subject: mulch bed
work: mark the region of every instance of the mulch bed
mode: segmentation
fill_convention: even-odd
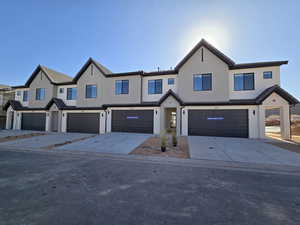
[[[32,137],[46,135],[46,133],[29,133],[31,134],[26,134],[15,136],[9,136],[2,138],[0,138],[0,143],[5,142],[11,141],[19,139],[31,138]]]
[[[140,155],[157,156],[169,157],[184,158],[190,158],[188,143],[187,137],[178,137],[178,143],[177,147],[173,147],[171,141],[171,137],[168,138],[168,144],[165,152],[161,152],[160,143],[161,142],[160,137],[150,137],[130,153],[128,154],[136,154]]]

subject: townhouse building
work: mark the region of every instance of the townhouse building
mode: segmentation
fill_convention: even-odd
[[[281,127],[282,138],[290,138],[290,106],[297,104],[298,100],[280,87],[280,67],[289,61],[276,61],[238,64],[203,39],[171,70],[148,72],[141,71],[118,73],[114,73],[101,64],[90,58],[73,78],[43,66],[39,65],[29,78],[25,85],[14,87],[16,92],[15,99],[8,102],[5,106],[7,113],[6,129],[18,129],[43,130],[57,132],[82,132],[93,133],[120,132],[135,132],[159,134],[166,130],[175,130],[178,135],[192,135],[259,138],[265,138],[265,111],[274,108],[280,109]]]

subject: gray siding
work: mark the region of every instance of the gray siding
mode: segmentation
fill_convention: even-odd
[[[180,69],[178,76],[178,93],[181,98],[186,102],[219,101],[229,101],[229,72],[227,64],[226,64],[216,56],[204,47],[201,47]],[[202,74],[204,73],[212,73],[212,91],[193,91],[193,74]],[[203,63],[201,60],[201,49],[203,48],[204,58]]]
[[[36,108],[45,107],[51,99],[51,98],[56,97],[56,86],[55,88],[48,79],[45,74],[44,74],[40,71],[34,79],[30,85],[29,90],[29,107]],[[45,88],[45,99],[40,101],[41,100],[36,100],[36,89],[39,88]]]

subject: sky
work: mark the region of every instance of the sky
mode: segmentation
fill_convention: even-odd
[[[205,1],[199,0],[113,0],[109,1],[93,0],[44,0],[8,1],[0,0],[0,83],[11,85],[20,85],[24,84],[36,67],[40,64],[64,73],[74,77],[90,56],[115,72],[124,72],[140,70],[151,71],[173,67],[186,55],[197,42],[204,38],[237,63],[280,60],[289,60],[289,64],[281,67],[281,86],[300,100],[300,75],[297,67],[300,63],[299,51],[300,47],[300,1],[254,0],[249,1],[243,0],[234,1],[230,0],[209,0]]]

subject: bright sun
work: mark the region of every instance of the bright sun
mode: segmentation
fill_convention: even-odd
[[[185,54],[189,51],[203,38],[217,48],[221,50],[228,50],[230,46],[229,39],[229,33],[225,25],[224,25],[219,22],[205,22],[203,21],[200,25],[196,26],[196,25],[186,32],[186,35],[182,42],[182,48],[183,54]]]

